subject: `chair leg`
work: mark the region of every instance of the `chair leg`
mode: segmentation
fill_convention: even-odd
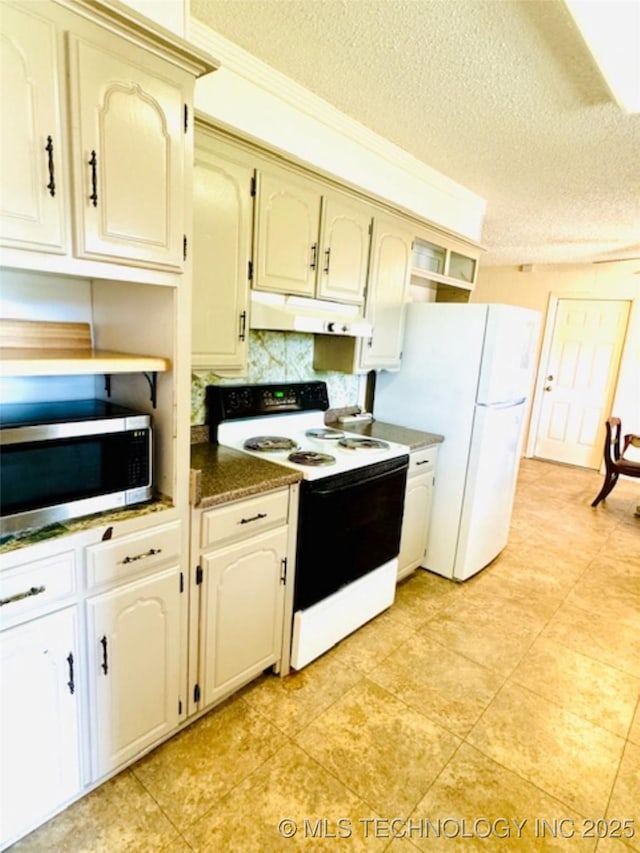
[[[591,504],[592,508],[596,506],[609,495],[616,484],[618,480],[619,475],[616,471],[605,477],[605,480],[601,489],[597,496]]]

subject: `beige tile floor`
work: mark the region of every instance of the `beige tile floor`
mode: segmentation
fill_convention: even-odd
[[[302,671],[285,679],[266,675],[16,845],[17,851],[212,851],[363,850],[519,850],[640,851],[640,519],[633,517],[640,495],[637,483],[620,482],[606,503],[593,511],[589,505],[602,480],[596,473],[524,459],[521,469],[509,547],[489,568],[461,586],[419,570],[400,585],[395,606]],[[278,823],[285,818],[298,824],[294,839],[278,834]]]

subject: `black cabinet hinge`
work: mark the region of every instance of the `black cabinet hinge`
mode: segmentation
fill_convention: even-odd
[[[200,565],[196,566],[196,585],[198,585],[202,584],[203,578],[203,572],[202,568]]]
[[[248,262],[248,280],[251,281],[253,280],[253,263],[250,259]]]
[[[195,703],[199,703],[201,694],[200,692],[200,688],[199,684],[196,684],[194,688],[193,699]]]
[[[188,242],[187,237],[185,234],[183,237],[183,260],[186,261],[187,259],[187,254]]]
[[[250,193],[251,197],[255,197],[257,192],[257,183],[255,175],[251,178]]]
[[[188,127],[188,121],[189,109],[187,104],[184,104],[184,132],[187,133]]]
[[[185,573],[181,572],[180,573],[179,592],[182,593],[184,592],[184,574]]]

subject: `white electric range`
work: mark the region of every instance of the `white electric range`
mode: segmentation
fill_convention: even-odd
[[[298,670],[350,633],[391,605],[394,599],[409,450],[405,445],[373,439],[324,426],[324,413],[330,406],[325,382],[306,382],[275,385],[209,386],[206,391],[211,440],[298,471],[302,476],[297,536],[291,665]]]

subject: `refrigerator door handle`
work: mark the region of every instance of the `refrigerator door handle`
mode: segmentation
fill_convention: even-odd
[[[512,400],[496,402],[497,403],[478,403],[477,405],[481,407],[499,409],[497,408],[508,408],[521,405],[527,400],[523,397]]]

